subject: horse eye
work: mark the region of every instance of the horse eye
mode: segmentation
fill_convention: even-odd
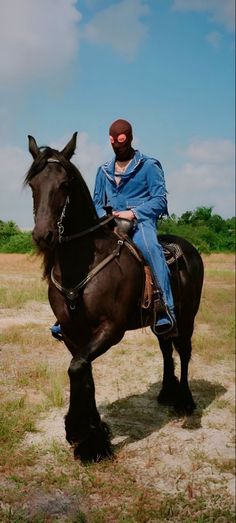
[[[65,190],[66,188],[67,190],[69,186],[69,182],[67,181],[65,181],[60,184],[60,189]]]

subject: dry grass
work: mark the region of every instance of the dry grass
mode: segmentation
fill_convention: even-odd
[[[41,262],[40,258],[35,255],[27,254],[5,254],[1,253],[0,258],[0,275],[10,275],[14,274],[25,275],[29,275],[37,273],[40,277],[40,272]]]
[[[115,460],[85,467],[73,460],[72,453],[64,438],[63,418],[68,400],[68,385],[66,372],[70,359],[69,353],[62,345],[51,339],[48,329],[54,318],[46,301],[42,303],[35,295],[40,277],[40,261],[24,255],[0,255],[0,287],[8,285],[12,294],[12,282],[31,289],[19,312],[12,301],[2,299],[0,314],[1,378],[0,382],[1,404],[1,491],[0,518],[2,522],[23,523],[155,523],[164,522],[181,523],[234,522],[233,483],[234,433],[233,306],[234,256],[221,254],[205,257],[206,279],[201,307],[196,323],[193,357],[190,372],[191,387],[198,405],[196,412],[189,418],[177,418],[172,410],[157,406],[155,397],[161,385],[162,359],[155,340],[150,331],[127,333],[123,341],[94,363],[97,402],[101,413],[106,417],[113,431],[116,454]]]

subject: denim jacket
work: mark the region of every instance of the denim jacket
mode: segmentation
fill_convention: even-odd
[[[105,205],[110,206],[115,210],[119,211],[132,209],[138,222],[145,222],[149,221],[156,223],[159,216],[168,213],[167,206],[166,190],[163,170],[159,161],[153,158],[148,157],[136,150],[134,156],[125,173],[121,175],[120,185],[116,185],[114,174],[115,162],[115,158],[99,167],[96,178],[94,193],[94,202],[99,218],[106,214],[104,208]]]

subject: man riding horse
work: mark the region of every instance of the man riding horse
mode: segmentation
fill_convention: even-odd
[[[161,295],[162,311],[157,314],[155,323],[153,327],[155,332],[159,336],[166,335],[171,336],[176,334],[176,324],[173,299],[169,275],[169,271],[162,248],[157,239],[157,221],[159,217],[167,213],[167,203],[165,182],[163,170],[159,161],[144,155],[132,147],[133,134],[131,124],[123,119],[119,119],[111,124],[109,131],[110,141],[115,154],[114,158],[100,166],[97,172],[94,193],[94,202],[99,218],[105,217],[108,208],[115,218],[129,220],[132,224],[130,236],[143,255],[152,270],[155,281],[156,287]],[[60,326],[56,325],[51,328],[55,335],[60,334]]]
[[[61,329],[61,337],[72,356],[68,371],[70,382],[70,404],[65,419],[66,439],[73,446],[75,457],[85,461],[98,461],[107,457],[111,457],[113,453],[109,428],[99,414],[96,403],[92,364],[100,356],[122,340],[126,331],[148,326],[156,333],[163,356],[163,374],[162,387],[158,395],[158,403],[173,405],[177,411],[190,415],[196,406],[188,383],[188,367],[192,350],[191,338],[194,330],[194,321],[199,307],[204,271],[202,259],[194,246],[182,238],[172,235],[165,235],[159,238],[163,245],[176,246],[182,253],[170,266],[177,329],[173,337],[172,325],[173,303],[167,271],[160,246],[156,241],[156,220],[166,209],[166,195],[163,174],[160,164],[155,160],[142,155],[131,148],[132,130],[128,123],[113,124],[110,131],[115,153],[115,159],[98,170],[95,191],[96,208],[83,177],[71,160],[76,148],[76,132],[61,152],[49,147],[38,147],[36,140],[29,135],[29,150],[33,157],[33,162],[25,178],[25,185],[31,185],[35,224],[32,232],[38,251],[42,255],[44,275],[48,283],[48,297],[53,312]],[[159,284],[163,286],[164,312],[161,319],[165,320],[153,326],[155,316],[152,309],[143,306],[144,274],[141,251],[137,252],[128,238],[110,227],[113,220],[125,219],[132,227],[133,239],[141,249],[153,269]],[[180,379],[175,374],[173,352],[174,348],[180,356]],[[98,212],[103,216],[107,205],[113,206],[113,214],[99,220]]]
[[[167,205],[166,190],[163,170],[159,161],[144,155],[132,147],[133,134],[131,125],[128,121],[120,119],[111,124],[109,131],[110,141],[116,157],[102,165],[98,170],[95,184],[94,201],[97,212],[101,218],[105,213],[104,207],[109,206],[113,209],[112,213],[115,218],[120,218],[131,220],[133,224],[133,229],[131,235],[133,241],[141,251],[151,268],[156,281],[156,286],[161,290],[164,302],[163,312],[158,316],[154,330],[159,335],[174,332],[175,320],[174,307],[168,269],[162,248],[157,239],[157,219],[162,215],[167,213]]]

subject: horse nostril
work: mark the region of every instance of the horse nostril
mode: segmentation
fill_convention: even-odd
[[[38,245],[38,247],[44,250],[46,248],[53,244],[54,237],[52,231],[47,232],[47,234],[44,234],[35,228],[32,234],[34,242]]]

